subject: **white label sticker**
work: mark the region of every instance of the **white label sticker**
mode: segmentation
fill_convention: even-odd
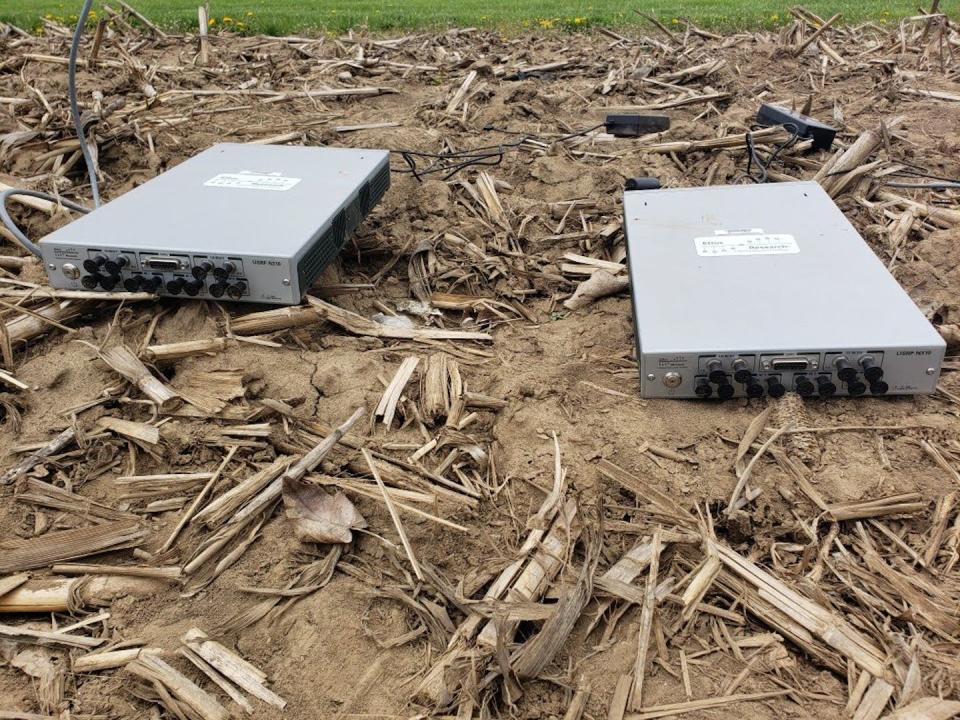
[[[222,173],[205,182],[204,185],[210,187],[218,187],[236,189],[245,189],[275,191],[288,191],[300,182],[300,178],[286,177],[274,174],[263,174],[242,172],[240,173]]]
[[[698,255],[703,257],[724,256],[761,255],[768,254],[795,254],[801,252],[793,235],[764,233],[760,231],[732,233],[718,231],[715,236],[707,237],[698,237],[694,239]]]

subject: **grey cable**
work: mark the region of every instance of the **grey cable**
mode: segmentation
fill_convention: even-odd
[[[95,165],[87,143],[81,121],[81,117],[78,103],[76,83],[76,70],[80,43],[85,25],[92,5],[93,0],[84,0],[74,33],[70,49],[68,68],[68,91],[70,106],[76,132],[89,177],[94,208],[99,207],[101,203]]]
[[[73,122],[89,177],[94,207],[100,207],[99,189],[94,163],[83,130],[77,96],[76,81],[76,71],[80,42],[93,0],[84,0],[74,33],[70,49],[68,67],[68,94]],[[6,207],[7,200],[14,196],[25,196],[46,200],[63,205],[77,212],[88,213],[89,209],[68,200],[42,192],[33,190],[11,188],[0,193],[0,221],[26,250],[39,257],[41,253],[39,246],[29,240],[12,219]]]
[[[26,196],[46,200],[63,205],[72,210],[86,214],[92,211],[71,201],[39,191],[11,188],[0,192],[0,220],[9,230],[23,247],[36,256],[41,256],[41,250],[36,244],[29,240],[16,224],[9,214],[6,206],[8,199],[14,196]]]

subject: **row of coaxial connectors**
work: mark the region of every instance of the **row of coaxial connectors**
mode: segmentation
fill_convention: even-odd
[[[885,395],[890,388],[883,378],[883,370],[871,355],[865,355],[858,360],[858,364],[862,369],[865,382],[859,379],[859,373],[846,357],[841,355],[834,359],[833,366],[848,395],[852,397],[862,396],[869,390],[872,395]],[[739,358],[733,361],[733,380],[744,386],[746,397],[759,398],[767,394],[775,398],[782,397],[787,389],[779,375],[771,375],[762,379],[750,371],[746,362]],[[695,380],[695,394],[702,398],[711,398],[714,394],[722,400],[733,398],[736,393],[735,387],[730,381],[729,373],[725,372],[719,359],[713,359],[707,362],[708,375]],[[794,389],[801,397],[811,397],[815,395],[825,398],[833,397],[839,390],[830,373],[820,373],[813,375],[799,373],[794,375]]]

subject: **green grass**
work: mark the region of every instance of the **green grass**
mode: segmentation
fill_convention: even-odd
[[[451,26],[478,26],[520,30],[545,28],[580,29],[594,25],[623,26],[645,22],[633,12],[634,8],[655,15],[669,25],[679,18],[688,17],[704,27],[728,29],[778,25],[790,20],[788,9],[794,2],[766,2],[762,0],[590,0],[579,2],[572,0],[408,0],[348,0],[342,3],[323,0],[210,0],[211,15],[216,26],[229,26],[246,33],[285,34],[306,31],[340,31],[365,25],[374,30],[389,30]],[[845,21],[852,23],[869,20],[893,24],[901,17],[918,13],[918,3],[906,0],[809,0],[803,5],[824,17],[842,11]],[[81,0],[0,0],[0,20],[11,21],[27,29],[37,29],[40,17],[49,16],[68,23],[76,17]],[[153,21],[167,28],[185,30],[196,27],[198,0],[132,0],[132,4]],[[950,12],[953,2],[944,4]]]

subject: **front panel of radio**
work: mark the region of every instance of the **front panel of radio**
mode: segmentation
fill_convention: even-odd
[[[828,399],[837,396],[881,396],[889,394],[926,394],[935,390],[943,357],[943,347],[919,348],[852,348],[809,351],[721,353],[693,354],[687,353],[643,355],[641,361],[641,386],[644,397],[717,399],[779,397],[791,391],[803,397]]]
[[[56,286],[61,288],[106,291],[146,292],[163,296],[258,302],[296,302],[289,261],[280,258],[155,252],[107,248],[85,248],[52,245],[43,247],[47,271]]]

